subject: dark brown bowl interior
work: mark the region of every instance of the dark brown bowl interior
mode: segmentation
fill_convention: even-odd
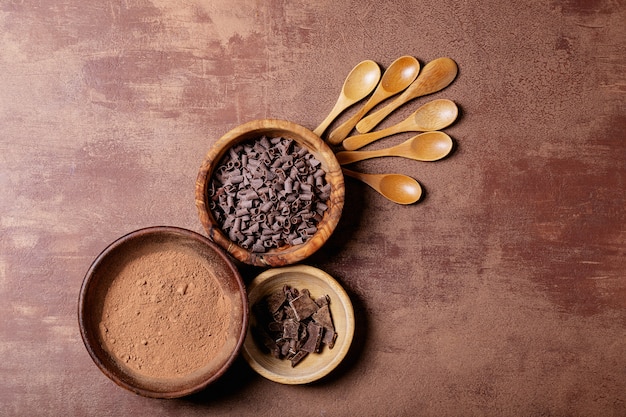
[[[152,227],[133,232],[117,240],[107,247],[95,260],[87,272],[80,293],[78,309],[79,325],[83,341],[91,357],[102,372],[117,384],[131,391],[144,396],[159,398],[173,398],[188,395],[204,388],[223,374],[239,353],[246,333],[248,320],[248,311],[246,290],[238,271],[231,261],[219,247],[205,237],[188,230],[172,227]],[[231,299],[230,324],[226,342],[215,359],[203,365],[191,373],[176,378],[159,378],[146,376],[126,366],[108,350],[100,334],[99,328],[103,312],[104,298],[122,267],[140,253],[162,250],[183,250],[196,256],[211,268],[225,296]]]
[[[333,152],[322,139],[306,128],[288,121],[271,119],[264,119],[249,122],[239,126],[222,136],[208,152],[202,164],[197,178],[195,200],[201,222],[210,238],[237,259],[248,264],[265,267],[269,266],[278,267],[298,263],[316,252],[329,238],[338,223],[344,206],[345,188],[342,170]],[[326,212],[317,226],[317,232],[303,244],[271,249],[263,253],[255,253],[245,249],[231,241],[225,234],[209,209],[207,190],[214,170],[228,150],[239,143],[265,136],[272,137],[283,137],[296,141],[299,145],[304,147],[318,159],[326,174],[326,182],[331,185],[331,192]]]

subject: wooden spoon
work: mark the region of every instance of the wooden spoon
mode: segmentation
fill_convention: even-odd
[[[403,56],[393,61],[383,74],[379,84],[373,94],[358,112],[330,133],[326,141],[333,145],[339,145],[344,138],[345,139],[362,117],[374,107],[386,99],[406,89],[416,78],[420,70],[420,65],[418,60],[411,56]]]
[[[425,65],[422,71],[414,82],[399,96],[386,106],[374,113],[362,119],[356,126],[357,130],[361,133],[369,132],[394,110],[412,99],[439,91],[448,86],[454,79],[458,72],[457,64],[451,58],[443,57],[434,60]]]
[[[453,146],[452,140],[446,133],[436,131],[432,132],[428,132],[417,135],[398,145],[389,148],[370,151],[344,151],[336,153],[336,157],[339,163],[343,165],[375,157],[394,156],[420,161],[435,161],[443,158],[449,154]]]
[[[420,131],[424,132],[440,130],[448,126],[454,122],[458,115],[458,109],[455,103],[450,100],[444,99],[437,99],[425,104],[419,108],[405,120],[397,124],[378,131],[353,136],[346,138],[343,142],[344,149],[349,150],[355,150],[360,148],[379,139],[393,134],[410,131]]]
[[[400,174],[368,174],[357,172],[342,168],[343,174],[359,180],[371,187],[386,198],[393,202],[406,205],[417,202],[421,197],[422,193],[422,189],[419,183],[411,177]]]
[[[371,60],[365,60],[356,65],[351,71],[344,82],[341,92],[332,110],[326,118],[313,132],[320,137],[326,129],[337,116],[346,109],[364,98],[372,92],[377,85],[381,77],[381,70],[378,64]]]

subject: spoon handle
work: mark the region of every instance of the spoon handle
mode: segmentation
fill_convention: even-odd
[[[385,118],[396,109],[408,101],[405,97],[406,89],[403,94],[399,96],[387,105],[379,110],[360,120],[356,125],[357,131],[363,134],[369,132],[376,126]]]
[[[355,101],[349,100],[342,94],[337,100],[332,110],[320,124],[313,132],[320,137],[336,117],[342,112],[355,103]]]
[[[398,133],[415,130],[421,130],[420,126],[417,126],[414,121],[415,117],[415,113],[414,113],[403,121],[398,123],[395,125],[373,132],[352,136],[345,139],[342,144],[345,150],[351,151],[356,150],[364,146],[382,138],[388,136]]]
[[[377,95],[378,90],[374,94],[363,106],[360,110],[339,126],[330,133],[327,139],[327,142],[333,145],[339,145],[348,135],[365,114],[377,104],[386,98],[381,94]]]
[[[360,151],[341,151],[336,153],[335,155],[340,165],[345,165],[364,160],[372,158],[379,157],[388,156],[387,149],[380,149],[382,150]]]
[[[344,175],[351,177],[355,179],[359,180],[368,185],[377,191],[379,187],[380,181],[380,176],[377,175],[367,174],[350,170],[342,167],[342,171]]]
[[[442,57],[434,60],[425,65],[422,71],[413,83],[399,96],[386,106],[362,119],[356,126],[357,130],[362,133],[369,132],[393,111],[410,100],[439,91],[446,87],[455,79],[458,72],[458,68],[455,61],[446,57]]]
[[[353,136],[349,137],[344,140],[342,145],[345,150],[352,151],[356,150],[365,146],[384,137],[392,135],[399,132],[403,131],[402,126],[399,124],[377,131]]]

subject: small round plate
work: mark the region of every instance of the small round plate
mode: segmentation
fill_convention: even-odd
[[[251,308],[248,330],[242,351],[244,358],[255,371],[267,379],[284,384],[306,384],[320,379],[326,376],[338,366],[347,354],[354,336],[355,324],[354,310],[349,297],[345,291],[335,279],[325,272],[312,266],[302,265],[270,269],[257,276],[248,287],[248,297]],[[293,368],[289,360],[275,358],[262,346],[255,339],[252,334],[252,329],[257,325],[253,307],[256,303],[272,293],[282,290],[285,285],[301,290],[309,289],[312,299],[328,295],[330,299],[329,307],[337,336],[334,346],[331,350],[326,346],[318,353],[311,353]]]

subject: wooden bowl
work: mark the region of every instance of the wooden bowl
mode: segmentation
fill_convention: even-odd
[[[263,119],[249,122],[239,126],[222,136],[208,152],[200,168],[196,183],[195,201],[200,220],[209,237],[239,261],[252,265],[265,267],[269,266],[278,267],[300,262],[318,250],[328,239],[334,230],[340,218],[344,204],[345,190],[344,180],[341,168],[333,152],[322,139],[306,128],[287,121],[270,119]],[[262,253],[250,251],[236,244],[228,238],[210,210],[207,191],[215,168],[230,148],[242,142],[265,136],[272,137],[282,137],[294,140],[301,146],[305,148],[319,160],[325,172],[326,183],[331,185],[330,199],[326,203],[328,207],[322,219],[317,225],[317,231],[303,244],[285,246],[268,250]]]
[[[310,353],[303,360],[293,367],[288,359],[277,359],[263,347],[259,340],[253,336],[254,328],[260,324],[253,312],[250,316],[250,323],[242,354],[251,367],[258,373],[268,379],[283,384],[305,384],[321,379],[333,371],[347,355],[354,335],[355,325],[355,318],[352,304],[348,295],[336,280],[322,270],[306,265],[298,265],[267,270],[256,277],[248,287],[248,296],[251,307],[269,295],[281,290],[286,285],[302,290],[309,289],[312,299],[328,295],[330,299],[329,305],[337,336],[334,347],[330,349],[326,346],[318,353]]]
[[[135,231],[118,239],[107,247],[94,261],[87,272],[80,291],[78,313],[81,336],[90,356],[101,371],[118,385],[142,396],[158,398],[176,398],[199,391],[220,377],[232,363],[240,351],[247,330],[248,308],[245,286],[231,259],[216,245],[204,236],[188,230],[171,227],[153,227]],[[221,317],[219,323],[212,317]]]

